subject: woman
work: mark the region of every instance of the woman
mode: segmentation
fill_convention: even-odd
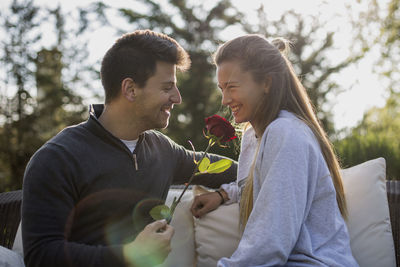
[[[242,139],[242,148],[239,160],[237,184],[223,185],[217,193],[204,194],[196,198],[192,207],[193,216],[200,217],[225,202],[240,201],[240,217],[243,234],[237,249],[230,258],[221,258],[217,266],[358,266],[351,253],[349,237],[344,219],[346,218],[346,204],[339,169],[339,165],[331,145],[314,112],[306,91],[295,74],[291,65],[284,53],[288,50],[288,42],[282,39],[275,40],[271,43],[261,36],[252,34],[236,38],[222,45],[217,51],[214,59],[217,67],[218,84],[223,94],[222,104],[231,109],[236,123],[248,123]]]

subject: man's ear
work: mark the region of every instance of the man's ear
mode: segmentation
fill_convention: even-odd
[[[129,101],[133,102],[135,100],[136,94],[136,89],[137,87],[134,81],[130,78],[126,78],[122,81],[121,86],[121,92],[124,97]]]
[[[269,75],[265,80],[264,85],[264,92],[268,94],[271,86],[272,84],[272,79]]]

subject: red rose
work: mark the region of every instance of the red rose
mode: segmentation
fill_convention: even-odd
[[[221,142],[228,142],[232,140],[237,138],[237,136],[235,136],[235,130],[233,126],[224,118],[220,116],[216,115],[214,115],[209,117],[205,118],[206,128],[209,134],[210,134],[218,138],[222,138],[218,141]]]

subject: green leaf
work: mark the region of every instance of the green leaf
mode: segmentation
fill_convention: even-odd
[[[232,165],[232,161],[228,159],[222,159],[209,165],[208,169],[207,170],[208,173],[221,173],[228,169]]]
[[[206,157],[204,157],[202,161],[199,163],[198,168],[201,173],[202,173],[206,172],[210,164],[210,160]]]
[[[164,205],[160,205],[153,207],[150,211],[150,213],[151,217],[155,220],[169,219],[171,214],[170,213],[170,209],[168,206]]]
[[[174,198],[170,208],[170,217],[172,218],[174,212],[177,205],[178,204],[177,199],[175,196]]]

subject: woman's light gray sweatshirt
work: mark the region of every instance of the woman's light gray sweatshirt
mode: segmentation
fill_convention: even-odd
[[[329,171],[316,138],[309,127],[289,111],[281,111],[278,118],[267,127],[261,139],[254,172],[254,180],[253,209],[238,247],[230,258],[222,258],[218,263],[219,267],[281,266],[358,266],[352,255],[347,228],[338,207],[335,190]],[[242,150],[239,160],[237,183],[243,187],[243,181],[248,175],[257,145],[257,141],[254,135],[254,130],[251,128],[245,132],[242,142]],[[235,185],[231,184],[222,186],[228,193],[232,201],[239,201],[241,189]]]

